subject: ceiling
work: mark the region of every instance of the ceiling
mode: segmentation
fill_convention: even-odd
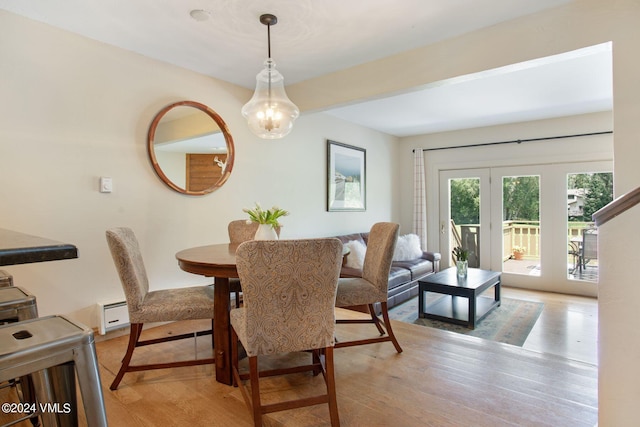
[[[271,28],[271,53],[288,85],[409,50],[542,10],[567,4],[573,0],[483,0],[481,8],[475,0],[164,0],[0,0],[0,8],[42,22],[112,45],[251,89],[267,55],[266,27],[257,18],[263,13],[274,13],[279,23]],[[330,110],[328,114],[397,136],[403,136],[610,110],[612,105],[611,72],[611,48],[607,45],[568,54],[503,68],[434,84],[429,87],[383,99],[371,100]],[[189,13],[198,9],[203,20],[196,20]]]
[[[367,101],[344,107],[332,109],[328,113],[349,121],[396,136],[408,136],[551,118],[613,110],[611,48],[608,43],[550,57],[543,58],[436,83],[427,88],[387,98]]]

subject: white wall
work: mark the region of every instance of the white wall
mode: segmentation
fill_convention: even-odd
[[[131,226],[138,236],[153,288],[161,288],[207,282],[202,278],[179,271],[174,253],[187,247],[228,241],[226,227],[230,220],[246,217],[242,210],[257,201],[268,206],[276,204],[292,212],[283,221],[282,237],[316,237],[368,230],[375,221],[398,221],[399,211],[393,181],[388,178],[397,174],[396,138],[343,122],[321,113],[301,115],[289,137],[276,141],[261,140],[251,134],[239,111],[251,95],[251,91],[65,32],[0,10],[0,82],[0,227],[71,243],[79,248],[79,259],[2,267],[14,275],[15,282],[36,295],[40,314],[65,313],[90,326],[97,326],[94,303],[123,295],[103,234],[108,227]],[[167,104],[181,100],[194,100],[206,104],[218,112],[227,123],[236,143],[236,160],[230,179],[222,188],[204,197],[185,196],[169,189],[155,175],[146,152],[146,132],[155,114]],[[362,147],[367,150],[368,188],[366,213],[326,213],[326,138]],[[112,176],[115,190],[110,194],[98,193],[99,176]]]
[[[637,276],[638,254],[636,250],[626,250],[637,246],[638,234],[637,229],[640,216],[640,206],[636,206],[599,227],[598,251],[601,255],[599,262],[600,267],[601,289],[599,300],[599,318],[607,320],[599,323],[599,345],[602,350],[599,355],[601,369],[599,373],[599,405],[601,426],[629,426],[638,424],[637,409],[639,392],[638,379],[638,364],[639,354],[637,348],[640,338],[640,331],[635,320],[638,315],[638,300],[640,292],[637,288],[638,281]],[[635,289],[615,285],[620,283],[635,283]],[[606,417],[606,423],[601,421]]]

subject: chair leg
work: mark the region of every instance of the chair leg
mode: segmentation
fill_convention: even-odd
[[[240,308],[240,292],[236,291],[235,294],[235,308]]]
[[[215,354],[215,347],[214,332],[213,334],[214,328],[214,320],[212,317],[211,322],[211,335],[212,349],[214,352],[214,356]]]
[[[316,376],[322,373],[321,360],[322,360],[321,356],[320,351],[319,349],[315,349],[311,351],[312,357],[312,365],[318,366],[317,367],[313,369],[313,376]]]
[[[325,369],[325,378],[328,396],[328,401],[331,423],[332,427],[339,427],[340,425],[337,401],[335,382],[334,360],[333,353],[333,347],[327,347],[324,349]]]
[[[398,353],[402,353],[402,349],[397,340],[393,332],[389,317],[387,302],[386,301],[381,303],[382,313],[383,319],[386,329],[386,331],[390,338]]]
[[[98,427],[108,427],[102,387],[96,387],[96,384],[100,384],[100,375],[98,365],[97,356],[94,344],[89,345],[83,345],[74,352],[74,359],[78,382],[81,392],[83,404],[88,425]]]
[[[252,408],[254,423],[254,427],[262,427],[262,411],[260,395],[259,382],[258,360],[258,356],[250,356],[249,359],[250,379],[252,399]]]
[[[339,420],[335,380],[335,373],[333,351],[333,346],[319,349],[310,350],[312,357],[312,365],[300,365],[288,368],[279,368],[260,372],[258,368],[258,356],[252,356],[248,357],[249,367],[249,373],[238,373],[237,351],[232,358],[232,363],[234,378],[240,388],[244,400],[253,417],[255,427],[262,426],[262,418],[263,414],[321,404],[328,404],[329,408],[332,427],[339,427]],[[261,402],[259,378],[277,375],[283,375],[311,371],[315,373],[317,369],[323,376],[327,390],[326,394],[269,404],[263,406]],[[232,329],[232,340],[237,341],[236,331]],[[249,379],[248,388],[243,381]],[[251,389],[249,394],[247,388]]]
[[[373,322],[377,328],[381,336],[385,335],[385,331],[380,324],[381,323],[378,317],[375,312],[375,310],[373,304],[369,304],[368,306],[371,317]]]
[[[231,331],[231,353],[232,375],[232,384],[234,387],[238,387],[240,382],[238,367],[239,364],[238,339],[237,333],[236,333],[234,328],[232,326]]]
[[[338,342],[337,338],[334,348],[339,348],[383,342],[390,341],[392,342],[397,352],[400,353],[403,351],[396,338],[393,332],[388,313],[388,305],[386,301],[381,303],[381,310],[383,319],[381,320],[375,313],[373,304],[369,304],[368,307],[371,315],[371,319],[337,319],[335,323],[374,323],[381,335],[380,337]]]
[[[124,375],[127,372],[132,356],[134,350],[141,334],[143,323],[131,323],[130,328],[129,343],[119,371],[115,378],[110,387],[111,390],[116,390]]]
[[[209,330],[175,335],[166,336],[159,338],[140,340],[143,326],[143,323],[132,323],[130,329],[129,342],[127,350],[123,358],[121,367],[113,382],[110,387],[111,390],[116,390],[125,373],[128,372],[135,372],[149,370],[173,368],[209,364],[215,364],[215,357],[200,359],[194,359],[179,361],[156,363],[130,365],[134,349],[138,347],[156,344],[185,339],[190,339],[196,336],[212,335],[212,331]]]

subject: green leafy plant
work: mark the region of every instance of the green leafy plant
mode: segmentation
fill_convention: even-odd
[[[453,249],[452,253],[454,257],[457,261],[467,261],[468,259],[468,250],[464,249],[460,246],[458,246]]]
[[[255,222],[261,224],[270,224],[273,228],[278,227],[282,227],[278,220],[281,217],[289,215],[289,212],[285,210],[275,206],[269,209],[263,209],[257,201],[253,209],[243,209],[249,216],[247,223]]]

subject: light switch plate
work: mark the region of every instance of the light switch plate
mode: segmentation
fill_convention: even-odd
[[[110,177],[101,177],[100,180],[100,192],[103,193],[111,193],[113,190],[113,185],[112,178]]]

